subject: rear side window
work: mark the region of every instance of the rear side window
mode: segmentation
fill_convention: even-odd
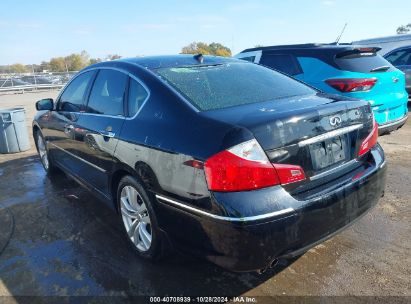
[[[411,48],[409,49],[404,49],[393,52],[386,57],[387,60],[391,63],[396,66],[405,65],[411,65]]]
[[[263,54],[261,58],[260,63],[261,64],[268,67],[273,68],[289,75],[297,75],[302,73],[301,67],[296,57],[290,54],[268,54],[263,52]]]
[[[183,67],[163,68],[155,70],[158,75],[166,81],[184,96],[190,102],[197,108],[204,111],[267,101],[273,101],[277,99],[300,95],[316,94],[316,91],[303,84],[275,71],[259,65],[245,62],[238,61],[234,63],[228,63],[212,65],[204,65]]]
[[[67,87],[62,94],[59,101],[58,106],[58,110],[72,112],[76,112],[80,111],[84,103],[85,94],[92,78],[94,72],[86,72],[81,74],[74,79]]]
[[[388,61],[381,56],[375,53],[359,53],[355,54],[352,54],[345,56],[335,58],[335,62],[340,69],[353,72],[365,73],[380,72],[392,71],[394,68]]]
[[[104,70],[99,71],[90,94],[87,110],[87,112],[99,114],[118,116],[124,115],[124,109],[123,104],[126,86],[128,78],[126,74],[113,70]]]
[[[138,111],[141,107],[147,98],[148,97],[148,93],[146,89],[137,81],[131,78],[130,79],[129,89],[128,102],[128,113],[130,117],[134,116]]]

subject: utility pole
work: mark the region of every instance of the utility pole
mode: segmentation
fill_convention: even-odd
[[[32,65],[32,69],[34,80],[35,89],[37,92],[37,84],[35,72],[33,63]]]

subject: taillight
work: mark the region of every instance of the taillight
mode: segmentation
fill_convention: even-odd
[[[213,191],[223,191],[227,192],[252,190],[282,184],[290,183],[306,179],[302,167],[291,165],[283,165],[271,164],[261,147],[255,139],[253,139],[218,153],[207,159],[204,166],[206,177],[209,189]]]
[[[369,150],[377,144],[378,136],[378,126],[375,120],[373,122],[373,128],[371,132],[364,140],[361,144],[360,147],[358,154],[358,156],[361,156],[368,152]]]
[[[372,89],[375,84],[376,84],[377,80],[376,78],[342,78],[340,79],[329,79],[325,81],[326,83],[335,89],[341,92],[352,92],[367,91]]]
[[[283,185],[291,183],[300,181],[305,179],[305,174],[303,170],[300,166],[295,165],[283,164],[273,164],[273,165],[276,170],[281,184]]]

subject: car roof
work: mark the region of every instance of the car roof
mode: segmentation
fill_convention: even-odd
[[[260,47],[250,48],[242,51],[241,53],[256,51],[265,50],[302,50],[300,51],[307,50],[317,50],[335,52],[340,52],[346,50],[351,50],[358,47],[358,45],[353,45],[350,43],[333,44],[335,43],[328,44],[322,43],[309,43],[305,44],[301,44],[283,45],[277,45]]]
[[[352,43],[362,44],[381,43],[385,43],[403,41],[411,41],[411,34],[405,34],[397,35],[399,34],[390,36],[382,37],[381,37],[366,39],[355,41]]]
[[[152,69],[165,68],[187,66],[206,65],[221,64],[231,62],[238,62],[238,60],[231,58],[215,56],[204,55],[202,62],[195,58],[196,54],[180,54],[178,55],[173,55],[153,56],[141,57],[127,58],[116,60],[114,61],[119,62],[123,62],[135,64],[148,69]]]

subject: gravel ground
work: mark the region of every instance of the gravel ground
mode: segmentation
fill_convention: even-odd
[[[411,201],[409,193],[411,178],[411,122],[409,121],[402,129],[379,139],[386,153],[388,161],[388,181],[385,195],[377,206],[358,222],[335,237],[312,249],[296,261],[283,261],[279,267],[262,275],[230,273],[204,261],[177,254],[157,264],[147,263],[133,256],[120,236],[117,221],[113,213],[84,190],[63,175],[58,180],[50,181],[45,175],[35,153],[33,140],[31,150],[21,153],[0,156],[0,296],[11,295],[16,298],[4,298],[10,301],[24,295],[110,295],[125,296],[148,295],[180,295],[277,296],[397,296],[396,300],[406,302],[411,300],[411,237]],[[26,108],[29,128],[35,111],[34,104],[36,100],[47,97],[56,97],[57,91],[9,95],[0,95],[0,109],[21,106]]]

